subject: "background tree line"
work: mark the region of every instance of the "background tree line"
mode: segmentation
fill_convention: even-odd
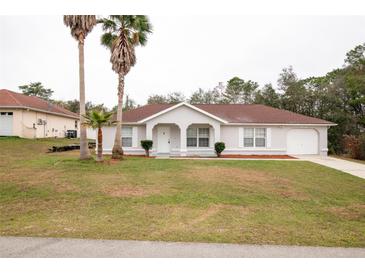
[[[365,43],[355,47],[347,53],[342,67],[332,70],[323,76],[306,78],[302,79],[298,77],[291,66],[283,69],[279,75],[276,90],[270,82],[261,87],[257,82],[234,77],[225,84],[220,83],[214,88],[207,90],[199,89],[187,97],[182,92],[171,92],[166,95],[153,94],[148,97],[147,104],[176,103],[186,101],[192,104],[262,104],[334,122],[337,126],[329,128],[328,135],[330,152],[341,154],[346,151],[345,136],[359,137],[365,130]],[[79,113],[79,100],[64,101],[51,99],[53,91],[44,87],[38,82],[18,87],[24,94],[37,96],[50,101],[76,113]],[[86,111],[101,110],[105,112],[116,111],[117,105],[110,110],[103,104],[94,104],[86,101]],[[124,111],[138,107],[134,100],[126,97],[123,107]]]
[[[339,125],[329,128],[329,149],[331,153],[344,153],[346,149],[344,136],[348,135],[358,137],[364,132],[365,124],[365,43],[355,47],[346,54],[343,67],[335,69],[322,76],[300,79],[296,74],[291,66],[282,70],[277,81],[277,89],[270,83],[260,87],[257,82],[234,77],[227,81],[226,85],[221,84],[209,90],[198,89],[188,99],[181,93],[175,92],[164,95],[151,95],[148,99],[148,104],[161,103],[174,103],[185,101],[194,104],[235,104],[239,103],[250,104],[262,104],[291,111],[302,114],[331,121]]]
[[[51,99],[54,92],[53,89],[45,88],[41,82],[31,82],[30,84],[19,86],[20,91],[24,94],[30,96],[35,96],[43,99],[52,103],[60,106],[66,109],[75,113],[80,113],[80,104],[78,99],[70,100],[61,100]],[[85,104],[85,108],[88,113],[94,110],[98,111],[102,111],[106,113],[111,112],[116,112],[117,106],[116,104],[113,108],[109,108],[103,104],[95,104],[88,100]],[[133,99],[130,99],[126,94],[123,106],[123,112],[128,110],[133,109],[139,106]]]

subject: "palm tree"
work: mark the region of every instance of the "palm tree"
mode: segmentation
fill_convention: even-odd
[[[90,33],[97,22],[95,15],[64,15],[64,24],[71,29],[71,35],[78,41],[79,57],[79,76],[80,110],[80,160],[90,159],[91,157],[88,147],[86,128],[84,124],[85,106],[85,90],[84,67],[84,41],[89,32]]]
[[[112,124],[111,119],[113,113],[106,113],[102,111],[98,111],[94,110],[84,115],[84,121],[83,125],[86,126],[92,127],[94,129],[98,129],[97,142],[97,161],[99,162],[103,161],[103,156],[102,154],[103,150],[103,146],[102,144],[103,142],[102,127],[108,125]]]
[[[111,52],[110,62],[112,63],[112,68],[118,75],[118,101],[116,129],[114,144],[112,151],[112,159],[121,159],[123,155],[123,151],[121,141],[122,115],[124,88],[124,81],[125,77],[132,67],[136,64],[135,47],[139,45],[144,46],[147,42],[147,35],[152,32],[152,27],[147,16],[143,15],[111,15],[107,18],[104,18],[98,21],[102,26],[104,33],[101,38],[101,44],[107,47]]]

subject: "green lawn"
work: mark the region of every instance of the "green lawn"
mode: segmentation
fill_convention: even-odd
[[[302,161],[253,161],[179,160],[135,158],[128,158],[124,161],[99,164],[92,161],[80,162],[77,158],[78,152],[46,153],[47,148],[56,143],[69,143],[69,140],[30,140],[7,138],[0,138],[0,235],[94,238],[177,241],[277,244],[365,247],[365,180],[318,165]]]

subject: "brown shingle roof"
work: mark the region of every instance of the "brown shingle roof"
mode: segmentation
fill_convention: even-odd
[[[299,114],[285,110],[275,108],[263,105],[257,104],[216,104],[218,105],[210,104],[201,104],[199,105],[193,105],[199,108],[223,119],[231,123],[272,123],[295,124],[331,124],[333,123],[324,120],[312,117]]]
[[[278,109],[263,105],[255,104],[195,104],[194,106],[198,108],[222,119],[230,123],[252,123],[287,124],[332,124],[331,122],[320,119],[299,114],[284,110]],[[123,122],[135,123],[174,105],[172,104],[154,104],[143,106],[123,113]]]
[[[157,113],[166,109],[173,106],[175,104],[149,104],[151,105],[146,105],[124,112],[123,113],[123,122],[129,122],[133,123],[137,122]],[[116,117],[116,115],[114,115],[114,120]]]
[[[35,109],[41,111],[53,113],[57,115],[66,116],[70,116],[74,118],[79,118],[79,115],[54,104],[52,104],[40,98],[33,96],[29,96],[11,91],[4,89],[0,89],[0,107],[23,108],[28,108]]]

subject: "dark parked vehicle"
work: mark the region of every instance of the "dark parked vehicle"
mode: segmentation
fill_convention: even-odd
[[[77,138],[77,130],[67,130],[66,133],[66,137],[69,138]]]

